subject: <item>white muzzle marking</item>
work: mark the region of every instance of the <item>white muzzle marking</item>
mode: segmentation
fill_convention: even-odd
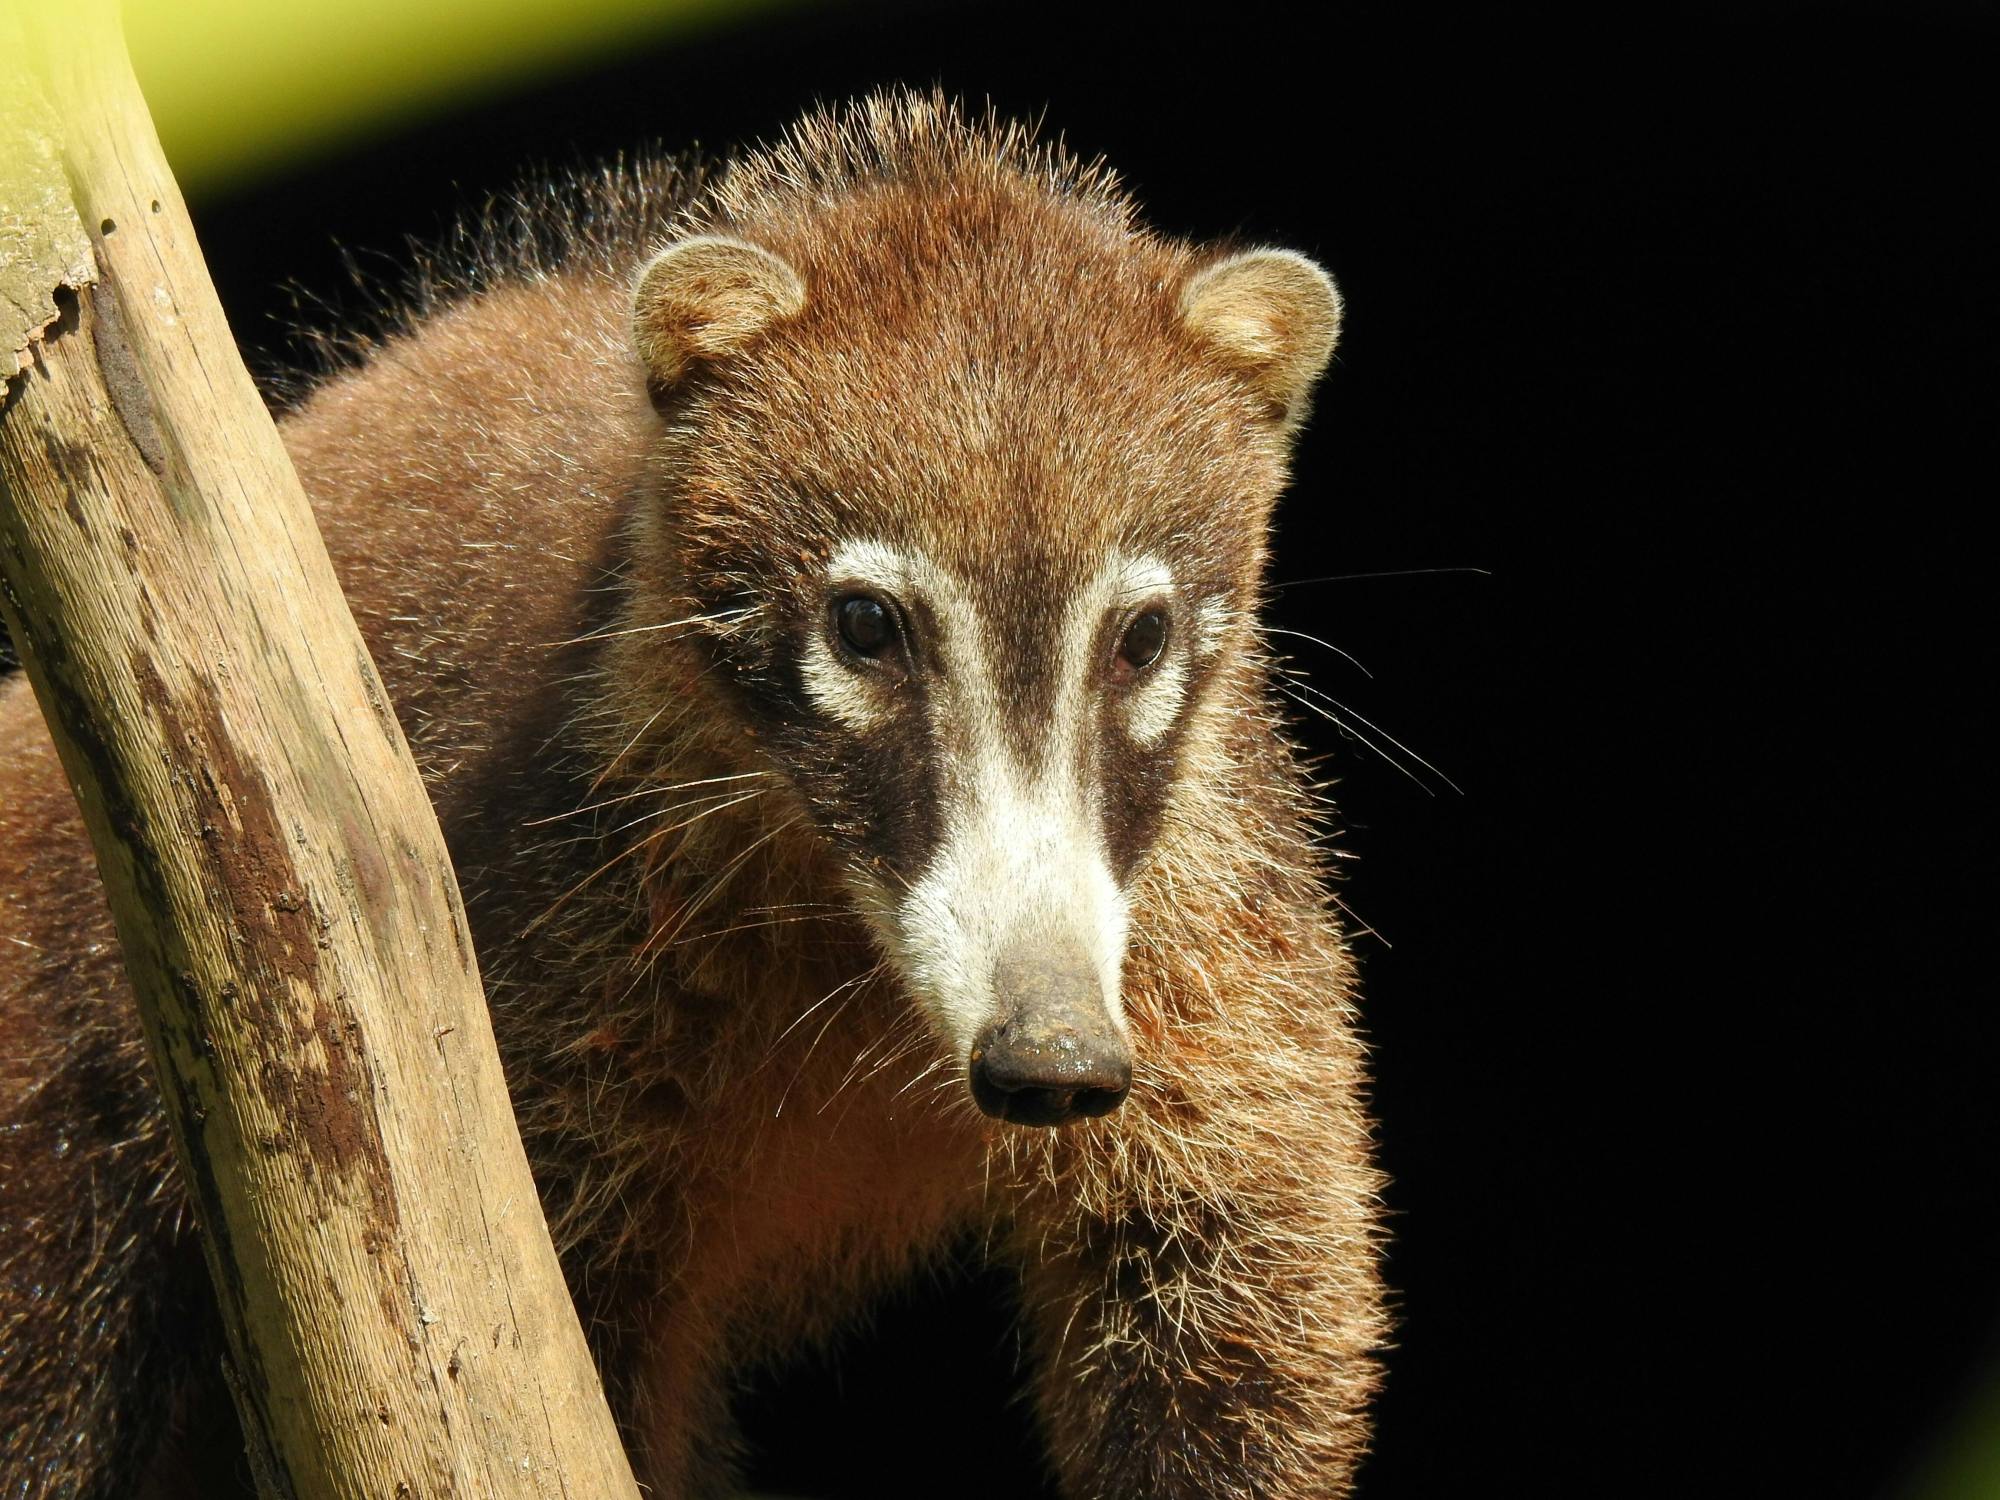
[[[956,1055],[963,1058],[995,1014],[994,972],[1003,950],[1021,946],[1082,947],[1097,972],[1106,1012],[1123,1031],[1120,984],[1129,917],[1128,901],[1111,873],[1094,741],[1100,716],[1093,657],[1106,613],[1172,597],[1174,577],[1158,559],[1114,556],[1066,602],[1051,672],[1057,677],[1050,724],[1037,736],[1031,761],[1017,753],[1008,732],[1014,708],[1002,700],[992,661],[1008,644],[992,640],[972,584],[924,556],[873,540],[842,545],[831,560],[831,580],[907,600],[922,598],[942,635],[930,645],[947,665],[930,687],[931,749],[951,762],[939,767],[945,828],[926,872],[885,911],[870,901],[894,957]],[[1158,743],[1182,710],[1199,632],[1191,631],[1129,696],[1123,731],[1142,747]],[[857,731],[878,724],[891,707],[816,639],[807,646],[806,689],[822,712]]]

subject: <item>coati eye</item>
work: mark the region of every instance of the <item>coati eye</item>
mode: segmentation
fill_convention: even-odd
[[[1121,639],[1113,669],[1115,679],[1123,681],[1153,665],[1163,652],[1167,637],[1167,619],[1161,610],[1147,610],[1131,621]]]
[[[865,594],[851,594],[836,601],[833,610],[836,627],[844,644],[859,655],[870,658],[878,657],[895,642],[898,633],[895,618],[884,601]]]

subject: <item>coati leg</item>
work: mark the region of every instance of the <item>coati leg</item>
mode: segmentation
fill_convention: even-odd
[[[771,1066],[736,1069],[745,1086],[711,1120],[711,1156],[677,1173],[672,1191],[647,1209],[662,1222],[700,1227],[676,1240],[619,1297],[630,1332],[606,1365],[621,1374],[617,1399],[640,1478],[659,1496],[697,1500],[734,1494],[744,1454],[729,1408],[742,1376],[837,1341],[885,1292],[942,1259],[975,1223],[981,1187],[984,1133],[969,1109],[940,1117],[910,1104],[907,1085],[927,1072],[920,1057],[844,1086],[849,1064],[789,1088],[813,1055],[854,1059],[891,1031],[874,1006],[895,1004],[892,996],[863,996],[818,1039],[802,1026],[775,1051],[758,1050]]]
[[[629,1419],[635,1464],[654,1494],[684,1500],[718,1500],[736,1490],[744,1454],[729,1407],[730,1371],[724,1361],[723,1322],[683,1297],[658,1304],[631,1397]]]
[[[133,1500],[144,1476],[158,1475],[155,1493],[226,1496],[241,1449],[221,1389],[219,1340],[199,1242],[174,1173],[170,1143],[102,889],[75,873],[90,866],[80,816],[23,679],[0,682],[0,740],[10,758],[0,797],[0,1492],[13,1500]],[[231,1441],[201,1445],[218,1459],[197,1490],[170,1478],[184,1414],[217,1409],[232,1426]]]
[[[1366,1441],[1365,1409],[1379,1373],[1371,1352],[1382,1336],[1370,1233],[1354,1195],[1373,1186],[1355,1173],[1358,1122],[1335,1101],[1302,1094],[1267,1112],[1224,1117],[1213,1099],[1156,1116],[1112,1149],[1080,1153],[1030,1195],[1010,1231],[1023,1285],[1033,1398],[1065,1494],[1079,1499],[1207,1500],[1218,1495],[1296,1500],[1346,1494]]]
[[[1270,1281],[1252,1290],[1244,1282],[1270,1273],[1255,1269],[1259,1248],[1217,1225],[1241,1212],[1204,1210],[1207,1227],[1192,1234],[1138,1218],[1089,1226],[1064,1254],[1023,1270],[1037,1364],[1033,1397],[1067,1496],[1205,1500],[1212,1496],[1319,1497],[1349,1493],[1347,1478],[1364,1440],[1361,1411],[1374,1379],[1337,1314],[1345,1299],[1340,1292],[1299,1284],[1283,1299],[1272,1298]]]

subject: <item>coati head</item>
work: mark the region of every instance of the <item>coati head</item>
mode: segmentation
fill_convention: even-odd
[[[664,426],[654,466],[663,521],[637,563],[664,614],[693,621],[706,681],[727,695],[766,763],[794,788],[868,924],[988,1115],[1036,1125],[1109,1112],[1127,1093],[1133,1056],[1119,995],[1131,892],[1165,817],[1191,736],[1227,708],[1217,684],[1245,667],[1269,513],[1285,477],[1287,442],[1336,340],[1341,303],[1325,272],[1286,250],[1206,253],[1143,231],[1111,177],[1007,128],[969,123],[940,101],[894,96],[807,123],[785,144],[739,163],[636,277],[631,330]]]

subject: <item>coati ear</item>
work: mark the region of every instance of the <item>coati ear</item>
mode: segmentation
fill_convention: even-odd
[[[720,236],[694,236],[660,250],[640,273],[634,288],[632,322],[634,345],[648,369],[650,386],[657,397],[679,382],[695,362],[724,358],[748,348],[776,321],[798,314],[807,302],[804,283],[787,260],[748,242]]]
[[[1331,277],[1308,257],[1284,250],[1259,249],[1227,257],[1192,274],[1182,291],[1179,309],[1188,327],[1243,373],[1257,391],[1267,399],[1288,429],[1303,416],[1305,399],[1329,361],[1338,337],[1342,311],[1341,297]]]

